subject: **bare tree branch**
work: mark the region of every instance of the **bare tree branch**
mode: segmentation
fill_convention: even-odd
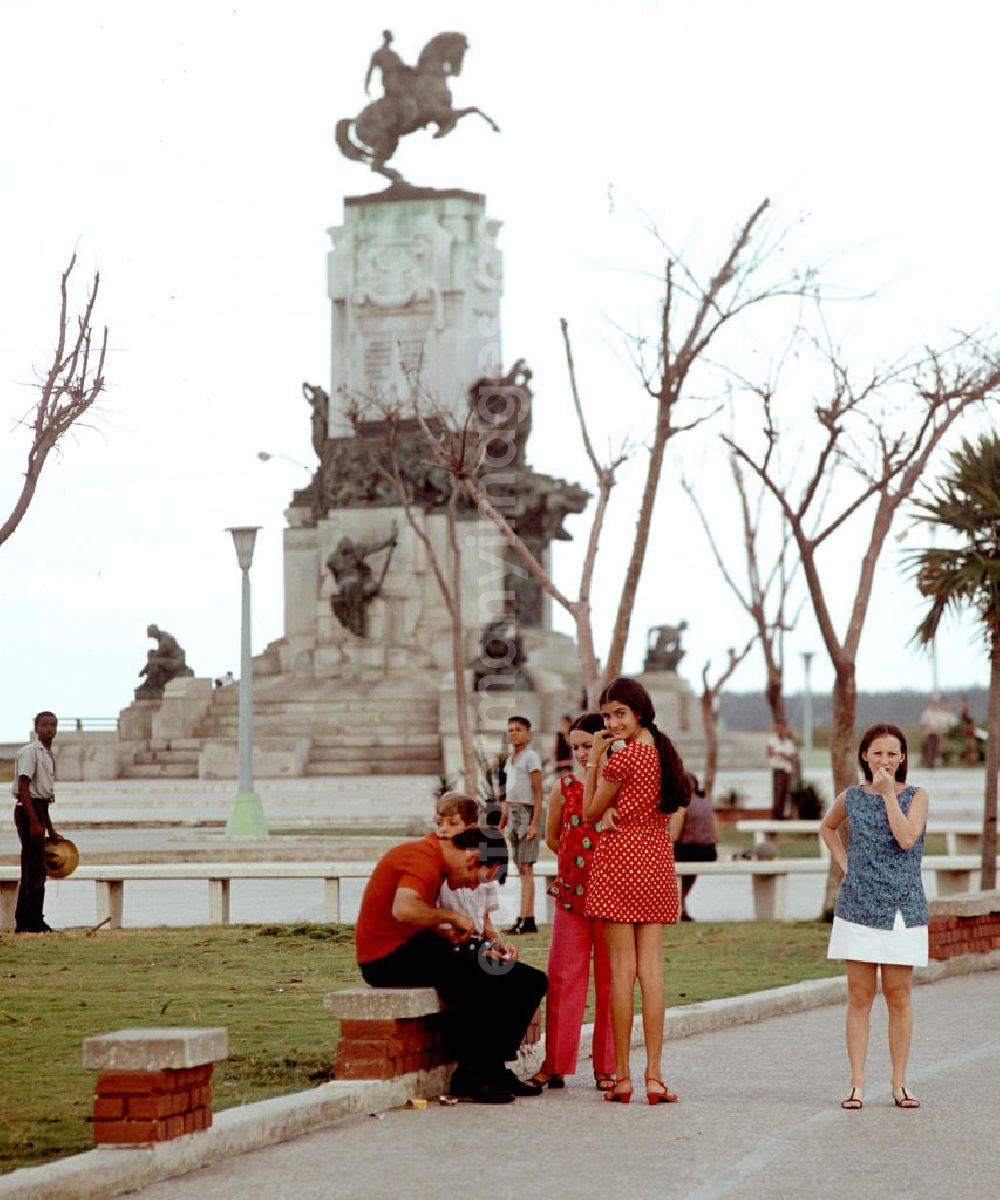
[[[40,386],[40,394],[30,420],[32,435],[22,487],[9,515],[0,527],[0,545],[12,535],[27,511],[35,494],[47,458],[74,424],[79,423],[105,389],[104,371],[109,331],[104,327],[94,363],[94,337],[92,322],[99,289],[99,274],[95,273],[82,313],[76,317],[75,332],[70,331],[68,285],[77,260],[75,253],[61,276],[59,321],[55,349],[51,363]]]

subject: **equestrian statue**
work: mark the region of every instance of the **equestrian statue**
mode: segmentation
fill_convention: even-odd
[[[383,34],[383,45],[372,54],[365,81],[366,96],[375,70],[380,71],[384,96],[368,104],[356,118],[337,121],[335,137],[339,149],[350,160],[368,163],[372,170],[399,184],[408,183],[400,173],[387,165],[402,137],[436,123],[435,139],[450,133],[462,117],[474,113],[479,115],[496,131],[500,131],[495,122],[477,107],[453,108],[447,79],[460,74],[468,42],[463,34],[452,32],[441,33],[430,40],[421,52],[415,67],[408,66],[392,48],[393,36],[387,29]]]

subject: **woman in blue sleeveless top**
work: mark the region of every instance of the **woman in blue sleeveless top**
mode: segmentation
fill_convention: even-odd
[[[888,1037],[892,1071],[892,1095],[898,1108],[919,1108],[919,1102],[907,1091],[905,1075],[912,1034],[911,988],[913,967],[926,965],[928,957],[928,909],[920,875],[928,802],[925,790],[907,784],[907,745],[905,736],[896,725],[880,724],[868,728],[861,740],[858,758],[865,782],[840,794],[821,824],[820,835],[845,875],[837,899],[827,958],[846,960],[848,987],[846,1038],[851,1070],[851,1090],[841,1107],[853,1110],[862,1108],[871,1009],[879,970],[888,1014]],[[850,825],[849,847],[846,853],[837,829],[847,820]]]

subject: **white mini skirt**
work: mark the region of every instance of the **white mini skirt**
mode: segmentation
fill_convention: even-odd
[[[928,962],[928,929],[927,925],[907,927],[898,909],[892,929],[886,930],[855,923],[834,916],[827,958],[849,960],[893,965],[926,966]]]

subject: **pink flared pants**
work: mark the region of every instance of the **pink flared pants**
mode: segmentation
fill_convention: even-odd
[[[594,963],[595,1013],[592,1051],[594,1072],[615,1075],[615,1061],[611,1017],[611,988],[610,961],[600,921],[557,908],[554,915],[547,970],[549,981],[546,1003],[546,1055],[542,1070],[548,1073],[570,1076],[576,1072],[579,1044],[588,988],[591,955]]]

